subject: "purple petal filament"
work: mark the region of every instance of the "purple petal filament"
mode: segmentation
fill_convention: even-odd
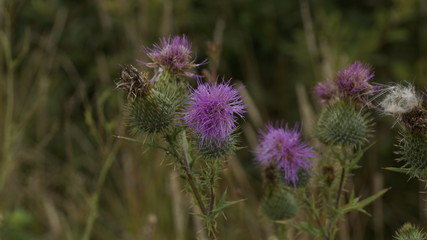
[[[160,44],[154,44],[152,48],[145,48],[144,50],[147,55],[153,62],[147,62],[139,61],[140,63],[153,68],[162,68],[171,72],[171,73],[178,74],[194,78],[198,76],[190,72],[189,71],[205,63],[205,61],[199,64],[195,63],[191,55],[191,45],[186,36],[185,35],[179,36],[164,38],[160,39]]]
[[[239,89],[236,89],[229,85],[229,82],[215,83],[203,83],[199,82],[198,87],[191,92],[187,110],[184,114],[184,124],[193,128],[194,133],[199,134],[201,137],[202,142],[207,143],[206,142],[219,144],[222,142],[227,140],[232,132],[236,127],[237,121],[237,117],[242,117],[246,107],[239,95]]]
[[[287,126],[284,128],[280,126],[276,127],[269,123],[264,131],[261,131],[260,142],[255,151],[256,155],[255,159],[260,165],[265,166],[275,165],[277,169],[282,169],[285,173],[285,182],[293,184],[298,180],[298,172],[300,169],[304,169],[308,171],[311,165],[311,160],[315,155],[314,150],[305,143],[306,142],[301,141],[301,133],[297,128],[289,129]]]

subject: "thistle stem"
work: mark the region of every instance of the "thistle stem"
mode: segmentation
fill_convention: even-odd
[[[338,208],[339,206],[340,198],[342,194],[344,180],[345,178],[345,173],[346,171],[345,166],[342,166],[342,170],[341,174],[340,181],[338,189],[338,191],[336,199],[335,208]]]
[[[195,198],[200,209],[202,213],[206,216],[208,215],[208,212],[202,200],[200,192],[199,192],[197,187],[196,187],[194,179],[188,164],[184,157],[183,157],[180,162],[181,162],[181,165],[186,175],[186,179],[190,187],[194,197]]]

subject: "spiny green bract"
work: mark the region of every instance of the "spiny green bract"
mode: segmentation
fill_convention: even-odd
[[[297,204],[295,199],[292,193],[287,189],[283,187],[277,186],[271,189],[267,189],[263,198],[261,205],[263,211],[266,216],[273,220],[285,220],[294,217],[297,211]]]
[[[314,131],[317,138],[322,142],[328,145],[349,145],[358,147],[367,142],[369,136],[372,131],[372,123],[367,113],[356,110],[354,105],[341,101],[340,101],[324,110],[315,126]]]
[[[422,170],[426,169],[427,165],[427,136],[417,133],[413,133],[401,132],[402,137],[398,143],[399,150],[398,152],[401,156],[398,161],[405,161],[405,167],[407,167],[414,170],[414,171],[418,170]]]
[[[395,234],[394,239],[397,240],[427,240],[427,234],[418,228],[414,226],[409,223],[405,223]]]
[[[210,142],[202,141],[200,137],[201,136],[196,136],[195,141],[195,146],[198,150],[198,151],[204,158],[211,159],[215,159],[220,158],[231,152],[236,150],[237,148],[237,133],[232,133],[225,141],[217,142]]]
[[[133,133],[142,133],[140,132],[151,134],[168,132],[174,125],[174,121],[179,117],[178,112],[182,106],[185,99],[184,95],[180,90],[180,86],[162,86],[161,88],[157,88],[153,90],[146,96],[138,98],[130,104],[129,111],[129,125],[132,129]]]

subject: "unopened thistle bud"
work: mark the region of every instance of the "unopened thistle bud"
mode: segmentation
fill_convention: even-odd
[[[368,116],[368,114],[360,110],[356,110],[356,108],[353,104],[347,103],[343,101],[339,101],[325,109],[321,114],[314,128],[314,133],[319,140],[325,144],[330,145],[345,145],[358,147],[367,142],[372,131],[371,129],[372,125],[371,120]]]
[[[402,156],[398,160],[404,162],[404,166],[410,170],[409,173],[412,177],[415,177],[425,179],[427,171],[427,136],[418,133],[408,132],[404,132],[398,144],[399,149],[398,153]]]
[[[194,74],[193,71],[198,66],[205,64],[205,62],[199,63],[197,64],[191,55],[191,45],[185,35],[179,36],[164,38],[160,39],[160,44],[154,44],[152,48],[144,48],[144,51],[147,55],[153,62],[148,62],[138,61],[148,67],[156,69],[156,76],[151,80],[156,81],[164,74],[171,74],[175,76],[184,76],[194,78],[198,77],[198,75]]]
[[[281,187],[276,187],[274,188],[268,188],[266,189],[261,203],[261,207],[264,214],[272,220],[285,220],[294,217],[296,213],[298,208],[297,203],[294,196],[288,189]]]
[[[195,146],[198,151],[204,158],[209,159],[215,159],[220,158],[237,149],[238,135],[236,132],[233,132],[226,140],[220,141],[217,140],[215,143],[203,141],[201,136],[200,135],[195,137]]]
[[[198,88],[191,91],[189,99],[188,106],[183,115],[184,124],[192,129],[192,133],[196,136],[196,141],[199,147],[199,152],[209,157],[213,157],[222,156],[234,147],[235,137],[232,133],[236,130],[238,117],[242,117],[246,107],[239,95],[239,89],[234,89],[228,82],[216,83],[199,83]]]
[[[122,65],[121,68],[119,82],[116,83],[116,88],[124,90],[128,93],[128,99],[132,101],[136,99],[137,97],[141,97],[147,95],[151,88],[151,85],[148,79],[148,74],[144,72],[141,72],[131,65]]]
[[[393,238],[393,239],[398,240],[427,240],[427,234],[417,227],[409,223],[406,223],[396,232],[394,237]]]
[[[174,122],[178,117],[178,113],[185,99],[183,95],[174,87],[166,88],[162,88],[162,92],[153,89],[148,95],[137,99],[130,104],[129,111],[129,124],[134,133],[146,133],[151,134],[168,132],[174,126]]]
[[[283,179],[286,184],[296,186],[300,176],[298,173],[302,170],[308,171],[311,165],[311,161],[315,156],[314,150],[301,140],[301,133],[297,128],[289,129],[288,127],[274,126],[270,124],[266,126],[266,130],[261,132],[260,142],[255,151],[256,155],[255,160],[262,166],[266,168],[271,166],[275,167],[277,171],[283,171]]]

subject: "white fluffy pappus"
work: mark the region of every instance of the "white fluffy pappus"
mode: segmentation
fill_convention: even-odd
[[[394,115],[400,115],[408,112],[421,105],[422,104],[422,100],[416,93],[415,89],[412,85],[408,84],[408,86],[396,85],[387,87],[382,89],[381,91],[385,96],[383,100],[379,104],[384,113]]]

